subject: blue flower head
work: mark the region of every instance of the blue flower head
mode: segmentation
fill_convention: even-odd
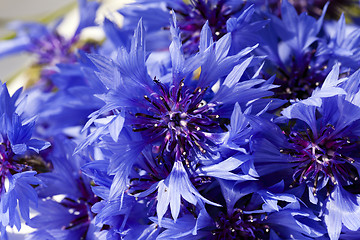
[[[313,1],[311,0],[305,0],[303,1],[291,1],[291,5],[292,4],[296,10],[298,14],[305,12],[310,15],[317,18],[321,16],[322,10],[328,1],[324,0]],[[342,13],[350,8],[356,8],[357,6],[355,1],[351,0],[335,0],[330,2],[328,12],[327,10],[326,16],[335,19],[339,17]],[[280,16],[281,14],[281,1],[277,0],[271,0],[267,1],[259,0],[251,0],[256,4],[261,6],[260,9],[264,8],[275,15]]]
[[[282,112],[291,122],[281,130],[275,125],[258,120],[254,120],[253,125],[259,132],[260,138],[255,137],[253,147],[255,163],[255,168],[260,176],[264,176],[264,180],[272,181],[280,180],[275,176],[281,176],[285,180],[288,191],[296,192],[297,196],[314,207],[314,212],[321,211],[331,239],[338,239],[340,233],[343,226],[352,230],[358,229],[360,225],[358,219],[351,214],[358,211],[358,194],[357,187],[359,183],[358,161],[358,143],[359,136],[358,132],[360,111],[359,107],[345,100],[345,96],[322,97],[320,106],[308,105],[300,101]],[[268,129],[266,134],[264,128]],[[276,169],[271,168],[276,165]]]
[[[22,109],[17,101],[22,89],[18,90],[11,98],[8,92],[6,85],[2,84],[0,92],[0,125],[1,123],[0,139],[1,143],[0,148],[0,206],[1,210],[0,214],[1,230],[2,237],[6,238],[5,226],[9,225],[11,227],[15,225],[20,230],[20,214],[25,220],[29,220],[29,201],[37,203],[37,195],[32,186],[40,183],[39,179],[35,177],[36,171],[42,167],[44,163],[41,159],[37,157],[37,153],[42,150],[48,148],[50,144],[46,142],[32,138],[32,133],[34,125],[34,119],[25,119],[21,117],[21,113]]]
[[[329,231],[329,235],[331,239],[337,239],[343,225],[352,230],[359,229],[359,220],[353,217],[352,213],[358,211],[358,193],[356,189],[359,179],[358,165],[357,161],[358,157],[357,149],[359,148],[358,143],[359,108],[343,99],[344,98],[338,96],[323,100],[322,108],[320,112],[322,116],[319,123],[315,121],[315,114],[316,108],[312,106],[307,106],[306,114],[302,114],[304,106],[300,105],[291,111],[291,116],[306,121],[312,132],[308,137],[302,136],[298,133],[292,133],[290,137],[294,143],[297,149],[295,155],[298,165],[294,173],[294,177],[300,182],[307,182],[312,189],[312,193],[315,198],[312,202],[317,202],[316,197],[321,189],[326,187],[328,194],[324,211],[324,219]],[[344,206],[343,202],[349,203]],[[352,224],[349,223],[350,217]]]
[[[109,165],[109,160],[96,160],[85,165],[82,169],[86,175],[93,179],[94,183],[92,189],[95,195],[103,200],[94,204],[91,210],[95,215],[95,223],[98,228],[97,234],[106,235],[106,239],[148,239],[147,237],[151,236],[151,239],[155,239],[160,230],[156,224],[152,223],[147,218],[152,214],[153,204],[152,200],[140,197],[136,197],[135,193],[142,190],[142,187],[149,188],[149,178],[143,177],[141,180],[139,176],[132,175],[132,188],[126,190],[131,194],[125,194],[122,198],[112,199],[110,200],[111,195],[110,194],[111,187],[114,176],[107,174],[107,169]],[[136,184],[137,181],[144,183],[142,184]],[[105,155],[104,158],[106,159],[109,157]]]
[[[116,62],[98,55],[89,55],[96,75],[94,81],[100,80],[107,89],[99,97],[106,104],[93,114],[83,130],[92,130],[87,139],[78,145],[76,153],[94,143],[108,154],[108,163],[107,172],[112,178],[107,199],[121,205],[128,196],[136,197],[138,203],[145,201],[152,203],[148,213],[157,215],[160,225],[163,218],[173,217],[174,222],[181,216],[189,212],[189,208],[196,208],[205,204],[219,205],[202,196],[202,191],[218,178],[242,181],[255,179],[248,174],[252,166],[237,169],[249,159],[242,156],[247,152],[239,147],[235,149],[228,146],[236,137],[228,137],[227,145],[222,145],[230,123],[236,125],[231,129],[241,131],[242,127],[236,124],[237,119],[231,119],[234,108],[252,108],[256,114],[267,105],[271,107],[272,100],[260,98],[270,96],[273,86],[270,81],[258,79],[258,70],[253,71],[253,58],[245,56],[255,48],[253,47],[246,48],[234,56],[228,56],[231,45],[230,32],[217,42],[213,41],[208,24],[203,26],[200,44],[201,52],[188,58],[183,53],[179,30],[174,13],[170,28],[173,38],[170,48],[170,69],[165,68],[165,74],[156,77],[149,74],[146,63],[144,28],[141,20],[135,32],[130,49],[121,48]],[[201,67],[201,73],[197,76],[194,72]],[[211,88],[219,81],[219,86],[216,90]],[[246,142],[237,137],[238,142]],[[236,157],[230,157],[236,153]]]
[[[325,6],[319,19],[316,19],[304,13],[298,15],[294,7],[287,1],[282,1],[281,6],[281,18],[271,15],[268,16],[272,21],[260,32],[262,36],[262,41],[259,49],[261,53],[267,55],[269,67],[265,67],[264,73],[277,74],[275,82],[280,87],[275,90],[277,98],[286,99],[304,99],[308,97],[316,86],[321,85],[325,78],[329,70],[326,70],[331,64],[329,57],[325,59],[316,57],[317,49],[317,42],[319,38],[328,4]]]
[[[216,42],[219,39],[229,32],[234,32],[237,37],[237,42],[241,47],[255,45],[253,34],[265,25],[267,21],[254,21],[253,16],[255,10],[253,6],[249,6],[241,1],[217,0],[207,0],[183,1],[179,0],[173,1],[166,0],[154,5],[154,1],[140,1],[142,8],[139,8],[139,3],[120,9],[119,12],[125,16],[125,28],[133,28],[137,21],[142,18],[146,27],[149,31],[156,31],[154,35],[159,36],[164,36],[163,31],[159,29],[170,29],[168,19],[171,18],[171,14],[174,13],[178,21],[178,27],[182,30],[181,41],[183,45],[184,54],[192,54],[198,52],[199,48],[200,35],[203,25],[207,22],[211,31],[211,35]],[[150,36],[148,42],[152,45],[157,43],[154,41],[159,41],[158,37]],[[245,31],[247,38],[243,39]]]
[[[68,129],[73,128],[73,131],[68,131],[66,134],[73,136],[78,135],[81,128],[87,121],[87,116],[93,111],[102,106],[102,101],[93,95],[101,90],[97,87],[90,86],[83,72],[84,64],[78,62],[73,64],[58,64],[56,73],[52,73],[51,78],[51,84],[37,84],[25,90],[27,106],[24,110],[24,115],[29,116],[37,115],[36,133],[43,138],[51,141],[54,135],[59,133],[63,134]],[[79,129],[75,129],[76,125]]]
[[[270,191],[262,191],[254,192],[255,189],[242,184],[226,181],[220,181],[222,192],[217,195],[218,200],[222,194],[226,203],[222,208],[207,208],[179,218],[177,222],[173,222],[168,219],[164,220],[163,228],[166,228],[157,239],[260,239],[311,239],[315,237],[321,237],[324,233],[324,229],[319,218],[299,205],[297,198],[290,194],[274,193]],[[158,218],[151,218],[154,222],[158,222]],[[276,185],[273,190],[279,187],[280,183]],[[279,206],[281,201],[283,206]]]
[[[328,33],[329,37],[327,38],[321,38],[319,41],[319,45],[318,50],[316,54],[318,58],[326,59],[330,59],[330,61],[336,61],[341,63],[342,71],[347,74],[352,73],[358,69],[359,67],[360,49],[359,51],[360,31],[357,26],[352,27],[353,31],[349,31],[350,27],[345,24],[345,16],[343,13],[336,24],[327,23],[324,27],[327,33],[328,31],[333,33]]]
[[[53,167],[51,172],[37,174],[42,183],[36,189],[41,200],[37,209],[38,214],[26,223],[37,230],[30,234],[29,239],[71,239],[86,238],[91,239],[96,229],[93,222],[95,214],[91,212],[91,208],[96,202],[100,201],[99,197],[95,196],[91,189],[89,178],[83,174],[80,170],[82,166],[90,161],[87,157],[80,155],[72,156],[75,145],[72,141],[67,139],[63,136],[57,136],[53,143],[53,149],[46,159],[50,161]],[[55,198],[55,196],[62,196],[60,200]]]
[[[112,130],[120,131],[123,125],[123,118],[132,125],[134,132],[141,132],[145,142],[154,144],[154,150],[162,155],[169,149],[175,149],[174,156],[176,160],[193,153],[189,150],[193,147],[204,154],[209,150],[211,133],[223,132],[225,118],[229,118],[236,102],[243,106],[250,101],[262,97],[271,95],[271,91],[266,91],[274,87],[270,83],[259,79],[252,81],[239,82],[246,69],[250,65],[252,58],[241,60],[252,48],[245,49],[236,56],[226,57],[231,45],[229,35],[217,43],[208,44],[212,38],[208,34],[208,26],[204,25],[202,49],[210,49],[187,59],[183,56],[179,30],[175,21],[172,27],[173,41],[170,48],[172,67],[170,80],[169,75],[165,76],[165,80],[161,81],[155,77],[150,77],[147,72],[145,64],[145,58],[143,32],[141,25],[136,29],[130,54],[123,49],[118,58],[120,65],[99,56],[90,56],[91,60],[97,65],[99,78],[109,90],[106,94],[99,96],[107,103],[103,108],[93,114],[92,118],[86,127],[102,114],[110,110],[136,108],[133,113],[129,114],[125,111],[117,111],[116,116],[108,118],[109,126],[116,121],[118,127]],[[219,91],[215,92],[210,89],[220,77],[228,75],[221,85]],[[194,70],[202,67],[198,82],[192,79]],[[111,136],[116,140],[119,133],[111,131]],[[80,149],[90,142],[86,141],[77,148]],[[116,78],[115,84],[109,80]],[[236,96],[241,92],[241,98]],[[214,68],[219,70],[213,72]],[[217,113],[222,113],[222,117]],[[231,97],[223,98],[230,95]],[[133,91],[135,87],[137,91]]]

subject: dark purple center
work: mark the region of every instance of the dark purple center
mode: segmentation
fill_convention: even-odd
[[[179,160],[188,156],[194,151],[199,151],[205,154],[209,149],[209,144],[211,144],[211,132],[217,132],[222,131],[218,122],[219,116],[214,114],[216,105],[212,103],[206,103],[203,98],[207,89],[197,88],[193,91],[185,87],[183,81],[177,86],[173,85],[169,88],[158,81],[155,81],[159,89],[159,93],[154,93],[148,96],[144,96],[145,102],[144,106],[147,110],[147,113],[136,113],[133,122],[133,131],[141,131],[146,139],[149,139],[154,145],[153,152],[159,154],[159,157],[163,157],[167,152],[175,154],[175,159]]]
[[[31,50],[31,52],[35,53],[38,57],[38,64],[42,65],[46,64],[47,65],[53,66],[59,63],[72,63],[76,62],[76,56],[73,48],[78,39],[74,38],[69,40],[64,39],[62,36],[55,34],[51,35],[48,35],[45,37],[37,40]]]
[[[0,184],[0,188],[1,186],[0,193],[1,193],[3,189],[7,175],[10,174],[21,172],[24,168],[24,166],[23,165],[16,162],[13,157],[14,157],[14,153],[12,151],[10,143],[7,139],[2,143],[0,143],[0,177],[1,175]]]
[[[227,33],[226,26],[226,21],[230,18],[231,14],[230,9],[225,6],[225,0],[213,1],[197,0],[193,0],[188,4],[186,4],[183,10],[175,10],[179,26],[182,31],[182,36],[184,52],[190,54],[198,51],[198,45],[200,38],[200,33],[202,28],[206,21],[208,21],[214,40],[217,40]]]
[[[84,239],[85,239],[88,227],[89,227],[90,223],[94,217],[94,215],[91,210],[91,208],[95,203],[100,201],[100,198],[96,196],[90,191],[86,187],[84,182],[81,177],[77,179],[77,186],[82,197],[81,197],[76,200],[67,197],[62,200],[60,204],[69,209],[69,213],[73,215],[73,219],[67,226],[63,226],[63,229],[75,229],[82,228],[83,234]]]
[[[280,86],[274,90],[276,97],[287,100],[292,99],[305,99],[311,96],[314,89],[322,85],[328,73],[327,66],[324,64],[315,64],[311,63],[311,59],[314,59],[314,55],[316,52],[315,50],[306,53],[301,59],[294,59],[292,60],[288,69],[278,67],[277,76],[274,83],[275,84]]]
[[[335,137],[333,133],[335,131],[334,126],[330,125],[323,127],[318,137],[314,137],[310,130],[306,133],[293,131],[288,135],[289,141],[294,148],[281,150],[282,153],[290,154],[293,158],[292,163],[296,164],[295,170],[293,176],[294,181],[301,183],[309,181],[313,184],[313,192],[316,193],[319,180],[330,179],[327,184],[333,186],[340,183],[344,186],[355,184],[359,179],[358,173],[353,165],[355,161],[352,157],[358,148],[358,139],[355,139],[343,137]]]
[[[259,214],[245,214],[241,209],[236,209],[233,213],[229,215],[221,213],[216,223],[216,229],[212,231],[212,239],[216,240],[225,239],[237,239],[242,240],[261,239],[268,238],[269,233],[270,229],[266,224],[261,223],[262,219],[266,219],[266,216]]]

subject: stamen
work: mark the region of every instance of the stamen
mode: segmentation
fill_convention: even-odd
[[[171,110],[169,106],[164,98],[165,97],[160,96],[159,99],[161,100],[168,111],[172,111]]]
[[[205,154],[206,152],[206,150],[202,148],[202,147],[198,142],[198,140],[197,142],[194,138],[193,140],[195,144],[199,149],[201,152]]]
[[[160,108],[156,103],[151,101],[149,97],[146,95],[144,95],[144,98],[150,103],[154,106],[159,110],[160,110]]]
[[[319,176],[319,172],[318,172],[315,177],[314,185],[313,190],[313,195],[316,196],[317,187]]]
[[[147,127],[143,127],[145,128],[134,128],[132,129],[135,133],[136,132],[144,131],[150,128]]]
[[[137,113],[136,112],[135,117],[140,117],[149,118],[157,120],[161,120],[161,118],[157,117],[155,117],[151,115],[141,113]]]
[[[181,101],[180,100],[181,95],[181,91],[184,85],[184,81],[183,83],[184,79],[182,79],[179,86],[177,94],[177,102]]]

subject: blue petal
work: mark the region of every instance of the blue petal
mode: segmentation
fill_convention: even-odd
[[[158,187],[158,193],[157,200],[158,198],[157,209],[157,213],[160,225],[163,217],[166,212],[169,205],[170,204],[171,213],[174,220],[176,221],[178,217],[180,210],[180,203],[181,197],[191,204],[195,205],[199,202],[205,201],[203,202],[217,206],[221,206],[208,200],[201,196],[196,189],[192,184],[181,162],[175,162],[172,170],[170,174],[167,179],[160,181]]]
[[[213,42],[212,33],[208,23],[208,21],[207,20],[203,27],[201,31],[200,36],[199,51],[201,52],[205,52],[205,50],[213,44]]]
[[[51,144],[49,142],[41,141],[43,140],[34,139],[30,139],[27,143],[27,145],[29,149],[33,150],[38,153],[43,150],[47,149]]]
[[[331,240],[338,239],[340,235],[342,227],[342,224],[349,229],[356,232],[360,227],[360,208],[359,206],[360,202],[360,198],[358,195],[354,195],[348,192],[338,185],[336,185],[334,190],[328,198],[325,206],[324,215],[324,221],[327,227],[328,233]]]

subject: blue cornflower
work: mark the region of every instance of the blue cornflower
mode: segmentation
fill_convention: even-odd
[[[360,38],[360,30],[358,26],[345,25],[345,16],[343,13],[336,24],[330,23],[324,24],[324,28],[328,36],[327,38],[323,37],[324,38],[319,39],[319,46],[317,51],[316,56],[321,59],[329,59],[331,65],[331,61],[336,61],[341,63],[342,72],[346,73],[348,75],[354,72],[359,68],[360,52],[359,46]]]
[[[29,226],[37,229],[27,237],[30,239],[78,239],[82,238],[91,239],[95,239],[94,235],[99,229],[95,228],[93,220],[95,215],[90,209],[95,203],[100,201],[100,198],[95,195],[91,189],[90,179],[79,170],[82,166],[90,161],[87,156],[78,155],[72,156],[75,145],[75,143],[62,136],[57,136],[53,142],[53,147],[51,152],[45,159],[52,164],[52,172],[37,174],[42,183],[36,189],[41,200],[37,209],[38,214],[27,222]],[[61,196],[60,200],[54,196]]]
[[[223,194],[226,204],[223,208],[203,209],[194,213],[186,215],[181,218],[175,223],[164,218],[163,228],[166,230],[161,233],[157,239],[261,239],[311,239],[324,235],[324,229],[321,224],[320,219],[300,205],[296,197],[290,194],[279,193],[275,193],[268,191],[261,191],[253,193],[254,189],[248,192],[249,188],[237,183],[226,181],[220,181],[221,185],[222,193],[217,194],[218,198]],[[272,188],[277,189],[282,184],[277,184]],[[151,218],[155,223],[159,220],[156,218]]]
[[[129,53],[125,48],[121,48],[117,60],[119,64],[99,55],[88,55],[95,66],[95,82],[100,80],[107,90],[100,97],[106,104],[92,115],[84,129],[88,129],[93,122],[95,127],[86,140],[77,146],[76,153],[95,142],[101,149],[109,154],[107,173],[113,178],[110,186],[108,200],[121,205],[129,195],[143,201],[155,202],[156,208],[150,208],[159,219],[160,224],[163,217],[171,216],[176,221],[178,217],[188,212],[188,208],[197,208],[205,203],[219,205],[202,197],[201,191],[218,178],[242,181],[255,179],[256,175],[249,175],[251,165],[243,168],[239,166],[248,161],[245,150],[240,147],[228,147],[236,142],[242,143],[246,141],[240,137],[228,136],[228,123],[233,124],[232,133],[240,132],[244,126],[237,123],[242,121],[232,115],[235,106],[236,111],[243,107],[253,108],[256,114],[266,106],[272,108],[272,99],[260,99],[273,94],[269,90],[274,87],[270,82],[258,78],[258,71],[252,69],[253,58],[244,58],[253,48],[247,48],[234,56],[227,56],[231,46],[231,34],[227,34],[217,42],[213,41],[208,24],[204,25],[200,42],[200,53],[190,57],[184,57],[179,31],[174,17],[171,28],[173,39],[170,48],[171,69],[166,69],[166,73],[158,79],[149,75],[145,60],[144,31],[141,20],[135,31]],[[200,76],[194,76],[194,71],[201,67]],[[215,90],[210,89],[219,81],[219,87]]]
[[[274,83],[280,86],[274,91],[277,97],[283,99],[304,99],[310,96],[313,90],[318,86],[322,84],[329,71],[330,67],[333,62],[328,58],[325,59],[316,57],[317,51],[316,44],[319,38],[319,34],[323,24],[323,21],[328,4],[325,6],[319,19],[316,19],[304,13],[298,15],[294,8],[287,0],[283,0],[281,6],[281,10],[282,14],[280,19],[273,15],[267,15],[272,21],[263,29],[259,33],[263,36],[259,50],[261,54],[267,55],[268,62],[263,74],[277,74]]]
[[[311,96],[305,99],[301,100],[292,101],[292,105],[291,105],[283,110],[282,113],[284,116],[289,117],[290,113],[295,106],[299,103],[312,106],[321,106],[323,98],[343,95],[341,96],[349,95],[347,98],[351,98],[349,93],[348,95],[346,89],[350,88],[349,83],[357,76],[352,74],[352,79],[342,78],[340,76],[340,64],[335,64],[329,73],[326,77],[323,83],[320,87],[316,87],[312,92]],[[354,90],[357,88],[353,89]]]
[[[214,42],[209,46],[210,50],[187,59],[182,54],[178,28],[174,24],[172,30],[174,38],[170,48],[172,63],[172,76],[169,82],[162,82],[156,78],[152,81],[147,72],[144,60],[144,43],[140,24],[135,34],[130,54],[123,49],[119,55],[120,66],[100,56],[90,56],[99,71],[98,75],[104,84],[109,88],[108,92],[101,97],[107,104],[93,115],[92,119],[86,127],[102,114],[112,110],[116,114],[107,118],[107,126],[112,128],[111,135],[116,141],[124,122],[133,126],[133,131],[142,133],[144,141],[148,144],[154,144],[154,151],[159,153],[160,157],[169,149],[175,149],[174,156],[177,160],[192,154],[192,147],[205,154],[210,149],[211,141],[211,133],[223,132],[223,122],[230,116],[234,103],[238,101],[243,106],[249,101],[265,96],[271,95],[270,89],[272,85],[262,80],[254,80],[237,83],[253,58],[246,59],[239,64],[239,59],[252,50],[247,49],[233,57],[225,57],[229,50],[231,38],[226,37],[215,46]],[[208,88],[215,84],[218,79],[229,74],[220,87],[219,91],[213,92]],[[198,81],[192,81],[193,71],[201,66],[202,70]],[[80,149],[87,145],[95,134],[99,135],[100,129],[88,138],[90,139],[77,147]],[[209,66],[220,69],[216,74],[211,73]],[[204,47],[208,37],[207,30],[203,32],[204,38]],[[136,107],[133,113],[124,110]],[[108,80],[114,78],[118,79],[116,84]],[[241,91],[244,95],[237,97],[236,93]],[[223,98],[230,94],[234,97]],[[202,65],[206,60],[209,65]],[[226,67],[220,70],[221,65]],[[216,114],[220,112],[223,116]]]
[[[317,1],[309,0],[290,0],[291,3],[299,14],[305,12],[314,17],[320,17],[322,13],[322,10],[329,1],[323,0],[315,0]],[[350,7],[355,8],[357,7],[357,2],[353,0],[334,0],[330,1],[329,8],[326,15],[328,17],[335,19],[340,16],[343,11],[349,10]],[[269,11],[276,15],[281,16],[281,1],[277,0],[270,0],[266,1],[260,0],[254,0],[250,1],[258,5],[260,9],[265,7]]]
[[[127,194],[120,198],[114,200],[110,200],[110,189],[114,177],[106,173],[109,165],[109,160],[96,160],[87,164],[82,168],[84,173],[94,181],[93,192],[103,200],[93,205],[92,210],[96,215],[95,218],[95,224],[99,229],[96,234],[98,236],[104,236],[100,239],[155,239],[159,233],[160,229],[155,223],[151,223],[148,219],[149,215],[151,214],[152,202],[142,198],[141,200],[131,194]],[[142,180],[145,184],[141,187],[146,187],[146,182]],[[103,158],[107,159],[106,153]],[[133,191],[134,189],[129,189],[129,191]],[[137,179],[133,179],[134,183]]]
[[[206,133],[211,133],[223,132],[225,119],[230,117],[234,105],[237,101],[243,107],[250,101],[273,94],[268,90],[274,87],[271,82],[258,79],[238,82],[253,59],[239,60],[254,48],[248,48],[234,56],[226,57],[231,45],[231,38],[227,35],[217,43],[213,43],[212,37],[208,35],[209,29],[207,25],[204,26],[203,37],[200,47],[204,52],[187,59],[183,56],[179,30],[174,23],[172,27],[173,41],[170,48],[172,67],[171,73],[172,77],[166,76],[164,82],[149,76],[145,65],[143,30],[140,24],[135,33],[130,54],[123,48],[118,57],[119,65],[99,55],[93,55],[89,57],[97,67],[97,75],[103,83],[109,89],[106,94],[99,96],[107,103],[103,108],[93,114],[85,129],[99,116],[109,111],[113,111],[115,115],[101,121],[109,123],[100,129],[112,128],[117,132],[111,131],[111,136],[116,140],[125,121],[132,125],[134,132],[142,132],[145,142],[153,144],[160,141],[160,145],[153,146],[155,151],[162,154],[166,149],[176,149],[176,160],[191,153],[189,149],[194,146],[202,153],[206,153],[211,135]],[[219,90],[215,92],[210,89],[218,79],[227,76],[221,84]],[[79,150],[95,139],[94,134],[99,135],[101,130],[97,129],[86,142],[79,145]],[[201,67],[201,73],[197,82],[192,79],[194,71]],[[120,111],[122,109],[130,109],[135,107],[135,112]],[[241,98],[236,96],[238,92],[242,93]],[[118,79],[115,83],[109,80]]]
[[[155,32],[149,36],[148,40],[150,45],[159,44],[158,48],[162,48],[163,44],[156,43],[157,39],[167,38],[163,31],[170,28],[168,20],[173,12],[178,20],[178,26],[182,32],[181,41],[183,45],[184,54],[192,54],[197,52],[199,44],[202,27],[207,21],[210,28],[212,37],[216,41],[231,31],[240,45],[237,50],[241,49],[246,46],[251,46],[257,43],[255,33],[263,27],[268,22],[261,20],[254,20],[253,16],[255,10],[253,6],[249,6],[241,1],[217,0],[203,0],[183,1],[179,0],[173,1],[166,0],[158,2],[155,6],[154,1],[140,1],[118,11],[125,16],[124,28],[133,28],[137,21],[142,18],[147,29]]]
[[[359,136],[358,132],[360,112],[360,108],[346,100],[344,94],[321,98],[320,105],[309,105],[302,102],[297,103],[282,112],[290,121],[288,125],[283,125],[283,131],[272,123],[253,118],[252,126],[258,130],[258,136],[253,138],[254,142],[253,146],[255,167],[263,184],[269,184],[273,181],[279,180],[278,176],[284,179],[288,190],[295,193],[313,207],[314,212],[322,216],[326,225],[330,239],[338,239],[343,226],[355,232],[360,226],[360,222],[356,216],[359,195],[356,189],[359,183],[358,160]],[[272,167],[276,165],[276,169]]]
[[[41,151],[47,148],[51,145],[47,142],[31,138],[35,123],[33,118],[29,119],[25,119],[21,116],[22,112],[22,103],[17,102],[22,89],[18,90],[11,98],[8,92],[6,85],[2,84],[0,91],[0,117],[1,121],[0,140],[0,205],[1,238],[7,239],[5,229],[6,226],[16,226],[20,231],[20,215],[25,220],[29,220],[29,202],[37,203],[37,194],[31,185],[38,185],[41,181],[35,176],[36,172],[44,167],[44,163],[41,158],[36,155]]]
[[[341,63],[340,73],[343,75],[349,75],[358,69],[359,50],[357,46],[359,41],[359,32],[356,28],[346,38],[345,29],[346,31],[344,14],[341,16],[336,26],[335,34],[323,34],[323,32],[333,32],[333,26],[328,23],[323,24],[323,20],[329,4],[325,5],[322,14],[318,20],[304,13],[297,15],[294,7],[287,1],[283,1],[281,5],[282,14],[281,19],[272,15],[268,15],[271,21],[264,30],[260,31],[263,40],[260,45],[259,49],[262,54],[266,54],[269,60],[263,74],[273,74],[277,71],[277,76],[274,83],[280,85],[275,91],[277,97],[283,99],[305,99],[312,95],[313,90],[323,85],[327,75],[335,64]]]

